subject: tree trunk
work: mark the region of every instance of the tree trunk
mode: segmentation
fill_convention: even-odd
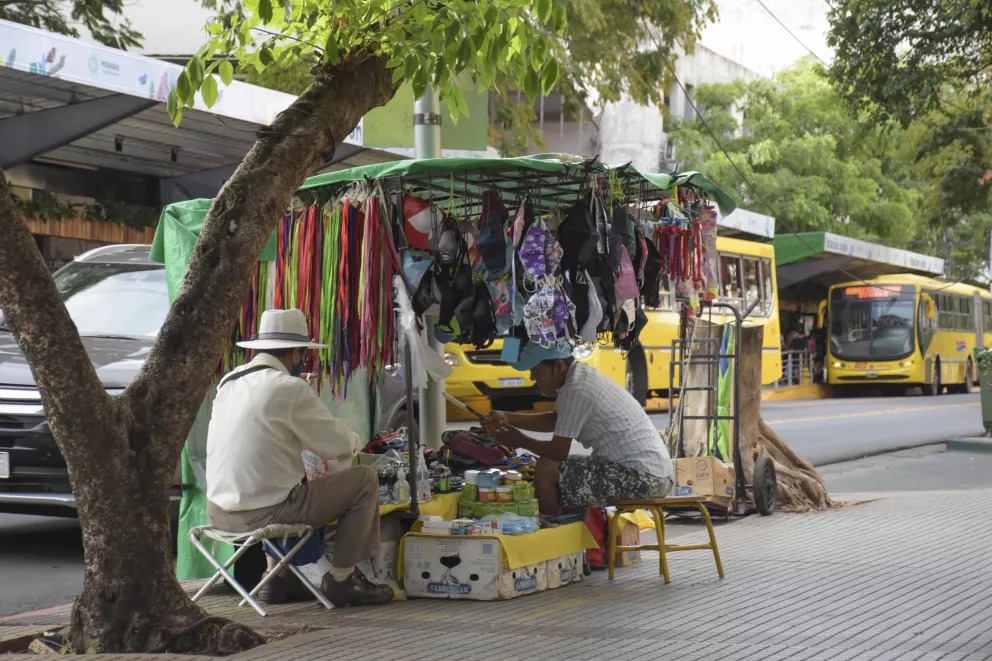
[[[218,618],[207,618],[180,588],[172,566],[167,490],[186,437],[230,335],[252,271],[263,246],[301,182],[317,168],[368,111],[390,100],[396,88],[382,58],[370,57],[316,70],[314,84],[268,127],[259,131],[257,142],[221,190],[208,213],[182,285],[141,373],[115,401],[105,393],[24,221],[13,204],[6,179],[0,175],[0,306],[31,366],[55,440],[66,461],[77,502],[85,555],[84,587],[73,608],[71,642],[76,652],[149,652],[155,650],[218,653],[251,647],[262,641],[256,634]]]
[[[750,480],[757,457],[764,454],[770,456],[774,462],[777,474],[778,490],[778,509],[786,511],[815,511],[831,507],[832,503],[827,492],[822,478],[811,464],[799,457],[776,432],[766,424],[760,413],[761,397],[761,374],[763,335],[764,328],[760,326],[744,326],[738,339],[741,345],[740,388],[741,392],[740,415],[741,452],[745,475]]]
[[[755,461],[763,454],[770,456],[774,462],[777,473],[778,489],[778,509],[786,511],[810,511],[824,509],[832,506],[823,481],[813,466],[801,458],[764,422],[760,411],[762,386],[761,379],[763,326],[745,326],[736,340],[741,346],[740,384],[740,445],[745,481],[751,484]],[[701,391],[689,391],[684,394],[685,410],[681,404],[673,415],[668,437],[670,450],[676,450],[678,438],[678,416],[684,414],[699,415],[708,408],[705,394]],[[697,421],[686,421],[683,456],[700,456],[708,451],[708,434],[706,424],[690,424]],[[714,349],[714,344],[698,341],[704,338],[720,337],[723,327],[697,320],[694,331],[693,355],[699,356]],[[713,384],[714,375],[708,367],[699,364],[686,370],[686,386],[700,386]]]

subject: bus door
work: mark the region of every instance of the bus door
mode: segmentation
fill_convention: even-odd
[[[974,327],[976,332],[975,347],[976,351],[984,346],[984,309],[982,297],[977,293],[973,294],[972,311],[974,322]]]
[[[937,316],[936,303],[932,296],[925,292],[921,292],[919,305],[917,327],[918,325],[918,339],[921,355],[926,359],[929,346],[934,336],[937,324]]]

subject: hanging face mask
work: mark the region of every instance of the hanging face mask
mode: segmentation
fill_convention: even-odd
[[[534,282],[538,282],[547,277],[553,277],[556,273],[562,260],[562,247],[543,224],[536,224],[528,230],[519,249],[519,256],[527,277]]]

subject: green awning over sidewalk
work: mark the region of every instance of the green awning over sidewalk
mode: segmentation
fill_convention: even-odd
[[[880,275],[898,273],[914,273],[933,276],[944,275],[944,261],[938,258],[826,232],[808,232],[776,235],[774,239],[778,283],[779,289],[809,281],[825,286],[857,277],[869,279]]]

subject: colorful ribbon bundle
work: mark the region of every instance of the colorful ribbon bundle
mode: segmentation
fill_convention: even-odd
[[[363,209],[347,198],[336,204],[313,204],[303,210],[286,211],[276,227],[276,261],[259,263],[251,280],[231,343],[225,353],[219,370],[223,373],[244,362],[247,352],[236,347],[235,342],[250,339],[257,331],[260,314],[266,309],[298,307],[307,316],[312,338],[328,347],[312,353],[308,360],[307,371],[327,374],[327,381],[334,395],[346,396],[347,383],[358,369],[367,368],[371,380],[392,360],[394,329],[392,305],[392,279],[398,268],[398,259],[389,226],[387,210],[380,196],[369,195]]]

